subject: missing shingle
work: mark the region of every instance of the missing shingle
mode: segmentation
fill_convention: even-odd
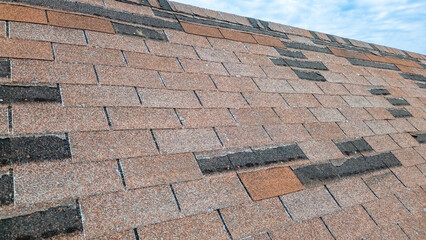
[[[10,60],[8,59],[0,59],[0,78],[11,78],[11,67]]]
[[[420,144],[426,143],[426,134],[412,134],[412,137],[416,139],[417,142],[422,143]]]
[[[387,90],[383,88],[376,88],[374,89],[370,89],[368,90],[371,94],[376,95],[390,95],[390,92]]]
[[[72,234],[76,232],[83,232],[82,218],[80,210],[78,205],[74,206],[63,206],[53,207],[43,211],[36,212],[26,215],[13,217],[0,220],[0,224],[3,228],[0,232],[0,239],[38,239],[56,237],[54,236]]]
[[[49,136],[14,137],[0,139],[0,166],[15,164],[23,164],[31,162],[35,162],[54,161],[71,158],[71,152],[68,138],[63,136],[47,135]]]
[[[117,161],[118,172],[119,172],[123,186],[126,188],[126,184],[124,174],[121,163],[119,159],[115,160]]]
[[[0,85],[0,94],[1,98],[0,100],[0,104],[18,103],[33,102],[57,102],[61,103],[60,89],[58,87],[40,86],[20,86]]]
[[[319,81],[323,82],[327,81],[321,74],[317,72],[313,72],[303,71],[295,69],[292,69],[295,74],[301,79],[309,80],[314,81]]]
[[[5,33],[7,38],[10,38],[10,21],[6,21],[5,24]]]
[[[323,53],[332,54],[332,53],[328,48],[320,47],[315,46],[301,43],[293,42],[283,42],[284,44],[287,48],[291,48],[303,50],[318,52]]]
[[[399,69],[393,64],[378,62],[371,61],[359,59],[353,58],[347,58],[347,59],[352,65],[359,66],[377,68],[382,69],[386,69],[398,71]]]
[[[229,171],[234,170],[234,169],[227,155],[224,156],[220,156],[208,158],[198,158],[196,159],[200,168],[201,172],[206,175],[207,174],[211,174]]]
[[[312,36],[316,39],[320,39],[317,34],[313,31],[309,31]]]
[[[136,26],[117,23],[113,23],[113,27],[115,31],[115,33],[120,34],[133,36],[159,41],[166,41],[168,40],[166,34],[162,31],[157,31],[152,29]]]
[[[410,112],[405,109],[387,109],[390,114],[396,118],[402,118],[413,117],[413,116]]]
[[[14,198],[14,191],[13,174],[13,170],[9,169],[6,173],[2,175],[0,173],[0,206],[4,206],[8,205],[13,204]]]
[[[285,49],[277,47],[275,47],[276,51],[282,56],[290,57],[295,58],[303,59],[307,59],[307,57],[300,51],[292,51]]]
[[[335,143],[335,144],[337,147],[343,154],[348,156],[360,153],[366,152],[373,151],[372,147],[362,138],[360,139],[352,140],[348,141]]]
[[[418,81],[426,82],[426,77],[422,75],[416,74],[404,73],[400,73],[400,75],[406,79],[408,79]]]
[[[401,98],[386,98],[390,104],[391,103],[394,106],[406,106],[410,105],[404,98],[400,97]]]

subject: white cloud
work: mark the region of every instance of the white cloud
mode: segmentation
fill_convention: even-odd
[[[228,12],[240,15],[258,18],[260,19],[327,33],[402,49],[426,54],[426,1],[418,0],[305,0],[235,0],[231,1],[225,0],[199,0],[195,1],[185,0],[177,0],[180,2],[220,11]]]

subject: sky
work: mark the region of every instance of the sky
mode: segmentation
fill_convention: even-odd
[[[194,5],[200,7],[211,9],[283,24],[321,32],[387,46],[419,53],[426,54],[426,0],[311,0],[191,0],[176,0],[179,2]]]

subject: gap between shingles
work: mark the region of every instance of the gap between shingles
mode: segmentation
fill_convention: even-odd
[[[124,174],[121,163],[119,159],[115,160],[117,161],[118,170],[120,174],[123,186],[126,188],[126,186],[127,186],[125,181]]]
[[[217,211],[221,220],[228,235],[231,240],[233,240],[233,238],[231,234],[229,229],[228,228],[222,215],[219,209],[217,209]]]
[[[336,238],[333,234],[328,226],[325,222],[321,216],[320,219],[325,226],[328,231],[333,238],[334,239],[336,240]]]
[[[280,197],[278,195],[278,198],[285,210],[287,214],[290,218],[293,222],[294,220],[294,219],[290,212],[288,208]]]
[[[169,184],[170,187],[175,200],[179,211],[179,212],[183,211],[181,209],[181,207],[176,194],[172,184]]]

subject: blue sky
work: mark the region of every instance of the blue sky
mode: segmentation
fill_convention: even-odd
[[[303,28],[355,39],[411,51],[426,54],[426,0],[308,0],[195,0],[177,0],[180,2],[210,9],[232,13]]]

